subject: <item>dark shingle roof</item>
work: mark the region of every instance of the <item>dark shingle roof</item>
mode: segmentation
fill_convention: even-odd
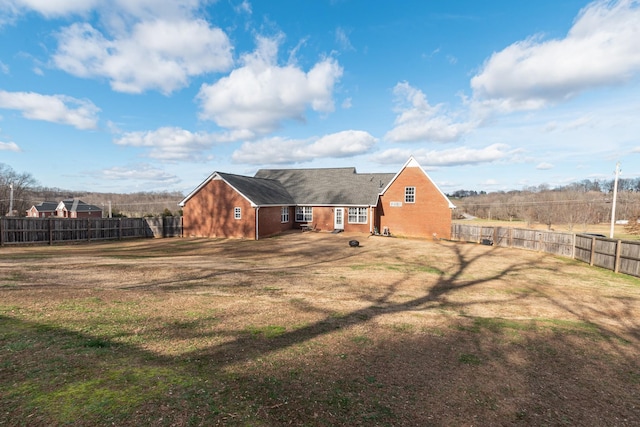
[[[51,212],[55,211],[58,204],[58,202],[49,202],[45,201],[33,206],[39,211],[37,212]]]
[[[62,201],[67,210],[73,212],[73,211],[78,212],[92,212],[103,211],[100,207],[93,205],[88,204],[78,199],[66,199]]]
[[[292,205],[296,203],[284,186],[276,180],[270,179],[264,179],[218,172],[217,174],[242,194],[244,195],[255,204],[260,206],[269,205]]]
[[[384,173],[373,173],[357,174],[355,168],[326,168],[322,169],[261,169],[256,173],[255,178],[277,180],[288,192],[298,205],[334,205],[338,204],[351,205],[372,205],[376,203],[378,194],[393,178],[396,174]]]

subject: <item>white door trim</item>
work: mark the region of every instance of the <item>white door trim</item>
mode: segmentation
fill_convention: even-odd
[[[338,207],[334,208],[334,229],[339,230],[344,230],[344,208],[336,208]]]

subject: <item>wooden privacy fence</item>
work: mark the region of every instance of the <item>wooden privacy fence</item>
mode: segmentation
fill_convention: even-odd
[[[575,258],[584,262],[616,272],[632,275],[640,277],[640,242],[633,241],[609,239],[586,235],[576,235]]]
[[[182,217],[167,217],[144,218],[154,237],[182,237]]]
[[[130,238],[157,237],[170,237],[182,234],[181,217],[173,218],[166,220],[162,218],[81,218],[77,219],[48,217],[44,218],[25,218],[3,217],[0,220],[0,245],[37,244],[37,243],[50,244],[62,242],[108,240],[114,240]]]
[[[640,241],[620,240],[585,234],[578,234],[506,227],[480,226],[453,223],[452,228],[452,240],[482,243],[506,247],[534,250],[576,259],[593,265],[614,271],[640,277]]]

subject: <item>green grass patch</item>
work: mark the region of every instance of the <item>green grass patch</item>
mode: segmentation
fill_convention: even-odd
[[[476,355],[467,353],[463,353],[459,355],[458,360],[460,363],[470,365],[478,365],[482,364],[482,362],[480,358]]]
[[[39,389],[31,387],[29,391],[33,393],[30,399],[32,404],[61,424],[71,424],[81,419],[86,423],[92,420],[98,420],[121,419],[129,414],[137,407],[145,403],[162,397],[167,391],[171,384],[186,384],[187,380],[178,376],[169,369],[149,367],[139,367],[107,370],[97,377],[72,381],[53,390]]]
[[[248,326],[244,331],[252,336],[266,338],[274,338],[283,335],[286,331],[286,327],[277,325],[268,325],[259,327],[255,326]]]
[[[371,343],[372,343],[373,340],[367,336],[359,335],[351,338],[351,341],[359,345],[367,345]]]

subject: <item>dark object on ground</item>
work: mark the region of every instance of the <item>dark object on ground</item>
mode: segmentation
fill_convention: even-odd
[[[492,246],[493,245],[493,241],[489,239],[482,239],[481,244],[484,245]]]
[[[349,242],[349,246],[354,247],[358,247],[359,245],[359,241],[355,240],[350,240]]]
[[[584,235],[594,237],[600,237],[605,238],[608,236],[602,235],[604,234],[594,233],[581,233]]]

